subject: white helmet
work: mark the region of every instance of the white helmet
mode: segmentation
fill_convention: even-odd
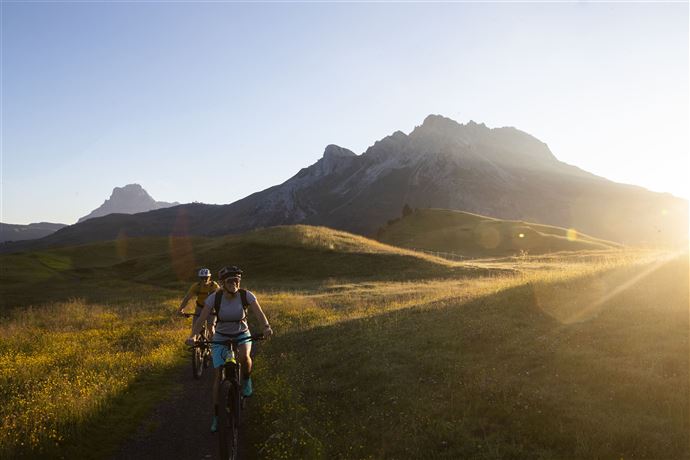
[[[198,277],[202,278],[206,278],[211,276],[211,273],[209,269],[207,268],[201,268],[198,273]]]

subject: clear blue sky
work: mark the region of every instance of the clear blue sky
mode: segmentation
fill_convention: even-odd
[[[453,3],[117,3],[2,3],[2,222],[16,223],[43,221],[72,223],[101,204],[116,186],[138,182],[158,201],[228,203],[283,181],[320,158],[326,145],[333,143],[361,153],[375,141],[397,130],[409,132],[430,113],[442,114],[463,123],[474,120],[492,127],[515,126],[546,142],[559,159],[605,177],[687,197],[689,137],[688,3]]]

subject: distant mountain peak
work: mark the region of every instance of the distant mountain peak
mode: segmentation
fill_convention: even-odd
[[[356,156],[356,154],[350,150],[339,146],[334,144],[331,144],[326,147],[324,151],[323,158],[326,159],[340,157],[349,157]]]
[[[122,187],[116,187],[114,188],[110,198],[112,199],[114,196],[121,195],[138,195],[150,198],[152,199],[143,187],[139,184],[134,183],[132,184],[128,184]]]
[[[110,196],[102,205],[87,215],[79,219],[78,222],[97,217],[99,217],[114,213],[131,214],[180,205],[179,203],[159,202],[153,199],[140,184],[133,183],[120,187],[115,187]]]

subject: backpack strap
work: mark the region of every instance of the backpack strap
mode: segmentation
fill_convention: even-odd
[[[251,304],[248,302],[247,295],[247,291],[244,289],[239,289],[240,297],[241,297],[242,305],[245,311],[245,315],[246,315],[246,311],[248,307]]]
[[[220,289],[214,293],[214,302],[213,313],[217,318],[220,307],[222,301],[223,291],[224,290]]]

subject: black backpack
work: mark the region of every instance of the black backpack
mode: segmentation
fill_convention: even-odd
[[[249,305],[247,298],[247,291],[244,289],[238,289],[240,296],[244,312],[243,313],[243,317],[239,320],[221,320],[218,316],[219,311],[222,300],[223,294],[223,289],[220,289],[215,292],[213,313],[216,315],[218,322],[240,322],[244,321],[247,317],[247,309]]]

